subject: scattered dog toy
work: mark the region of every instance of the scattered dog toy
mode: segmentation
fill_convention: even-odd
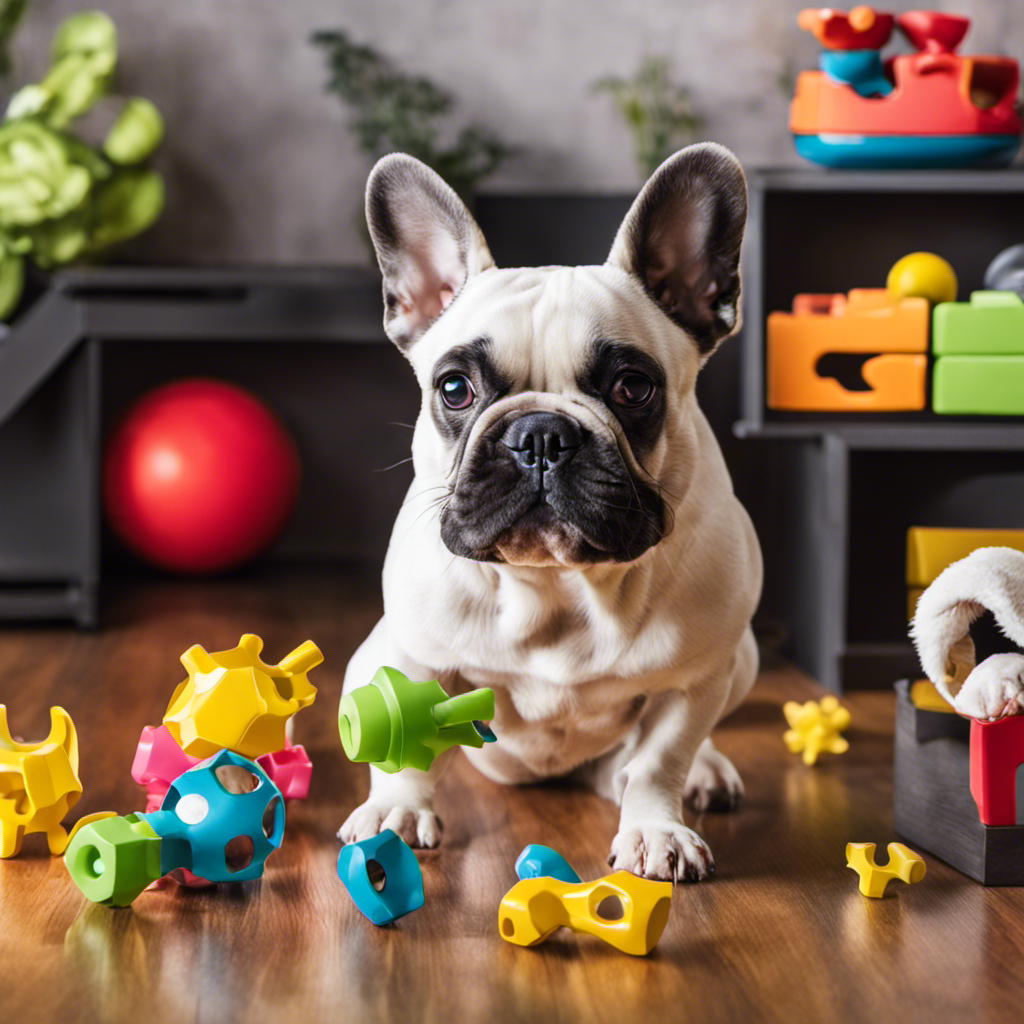
[[[551,877],[533,877],[520,880],[502,899],[499,911],[499,930],[504,939],[520,946],[532,946],[541,943],[560,927],[596,936],[623,952],[639,956],[648,954],[658,942],[667,922],[671,906],[672,883],[641,878],[626,871],[619,871],[595,881],[570,884]]]
[[[783,705],[783,712],[790,727],[782,738],[792,753],[801,753],[805,765],[814,765],[821,752],[840,754],[845,752],[849,746],[848,741],[839,734],[850,725],[851,717],[849,710],[841,706],[835,696],[825,696],[820,702],[808,701],[803,704],[791,701]]]
[[[551,848],[537,844],[530,844],[523,849],[515,864],[516,876],[521,880],[531,878],[550,877],[572,885],[582,881],[561,854]]]
[[[899,259],[890,270],[887,279],[887,290],[894,300],[913,297],[924,298],[932,305],[955,302],[958,291],[958,280],[953,267],[947,260],[931,252],[914,252]]]
[[[147,790],[146,813],[159,809],[170,784],[184,772],[198,764],[202,759],[185,754],[165,725],[157,727],[147,726],[142,730],[131,772],[133,779]],[[263,755],[255,759],[282,793],[286,801],[305,799],[308,795],[312,766],[304,747],[287,745],[284,749]]]
[[[49,849],[54,856],[63,853],[70,839],[60,822],[83,793],[78,773],[79,763],[77,733],[69,714],[61,707],[51,707],[51,731],[45,740],[25,743],[13,740],[8,726],[6,707],[0,703],[0,859],[18,855],[25,833],[46,832]]]
[[[200,645],[194,645],[180,657],[189,675],[174,692],[163,721],[171,735],[185,753],[193,757],[209,757],[221,749],[227,749],[252,759],[280,750],[286,746],[285,724],[297,711],[313,702],[316,692],[306,674],[324,660],[322,654],[312,641],[306,641],[275,665],[264,663],[260,657],[264,642],[257,636],[247,633],[235,648],[210,654]]]
[[[338,875],[359,911],[376,925],[382,926],[418,909],[425,904],[421,870],[414,854],[405,842],[391,830],[385,830],[377,835],[363,841],[346,845],[340,851],[337,864]]]
[[[903,844],[894,842],[888,845],[889,862],[883,867],[875,863],[876,843],[851,843],[846,846],[847,867],[856,871],[860,879],[860,891],[865,897],[882,898],[889,880],[898,878],[909,884],[920,881],[926,875],[926,864],[921,856]]]
[[[480,747],[496,738],[483,721],[494,717],[494,692],[486,687],[450,698],[436,680],[414,682],[394,668],[380,667],[370,683],[342,696],[339,706],[339,730],[344,751],[353,762],[368,762],[391,774],[409,766],[426,771],[440,753],[455,745]]]
[[[159,811],[122,817],[109,816],[75,829],[64,858],[72,879],[87,898],[97,903],[119,906],[129,905],[148,885],[181,868],[212,882],[244,881],[261,877],[267,856],[281,845],[285,821],[283,796],[260,766],[233,752],[225,750],[183,773],[171,784]]]

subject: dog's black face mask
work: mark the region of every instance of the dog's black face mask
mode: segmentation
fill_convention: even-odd
[[[474,559],[534,565],[633,561],[658,542],[666,531],[667,508],[653,484],[630,469],[616,441],[608,432],[595,433],[563,408],[515,409],[491,423],[466,454],[466,440],[477,417],[495,401],[512,393],[511,381],[500,371],[489,341],[480,339],[447,353],[435,368],[434,420],[440,432],[455,445],[456,481],[440,515],[441,537],[453,554]],[[664,371],[651,356],[629,345],[600,341],[593,344],[591,357],[575,383],[583,393],[605,403],[617,419],[637,460],[656,443],[664,423]]]

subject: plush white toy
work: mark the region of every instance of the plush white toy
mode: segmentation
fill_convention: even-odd
[[[975,648],[969,633],[970,624],[987,611],[991,611],[1000,630],[1019,647],[1024,649],[1024,553],[1005,547],[983,547],[945,569],[921,595],[910,631],[925,673],[959,713],[986,720],[1024,713],[1024,653],[996,654],[976,665]]]

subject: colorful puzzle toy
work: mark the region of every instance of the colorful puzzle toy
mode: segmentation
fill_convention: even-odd
[[[767,318],[767,403],[771,408],[788,410],[885,411],[916,410],[925,408],[929,310],[927,301],[922,297],[893,298],[886,289],[853,289],[847,295],[796,295],[791,312],[773,312]],[[848,389],[836,379],[819,375],[821,358],[833,354],[862,357],[863,389]]]
[[[74,830],[64,858],[75,885],[93,902],[117,906],[127,906],[152,883],[180,868],[211,882],[245,881],[261,877],[267,856],[281,845],[285,821],[283,796],[260,766],[236,753],[224,750],[184,772],[170,785],[160,809],[156,812],[104,817]]]
[[[422,873],[414,853],[402,839],[391,830],[384,830],[377,835],[360,842],[345,845],[340,851],[337,863],[337,873],[360,912],[376,925],[382,926],[418,909],[424,905]]]
[[[850,725],[851,715],[848,709],[840,705],[836,696],[825,696],[819,703],[811,700],[801,704],[792,700],[783,705],[783,712],[790,727],[785,733],[783,739],[789,750],[794,753],[802,753],[802,760],[807,765],[814,765],[822,752],[841,754],[849,748],[848,742],[840,733]]]
[[[6,707],[0,703],[0,858],[11,858],[19,853],[25,833],[45,832],[51,854],[61,855],[70,839],[60,822],[83,793],[78,773],[78,744],[76,730],[68,713],[61,707],[51,707],[51,731],[45,740],[23,744],[13,739],[8,726]]]
[[[207,758],[221,749],[228,749],[253,759],[286,747],[286,724],[295,713],[313,702],[317,693],[306,673],[324,660],[313,641],[306,641],[275,665],[264,663],[260,657],[264,642],[257,636],[247,633],[234,649],[208,654],[201,645],[194,645],[180,657],[189,675],[174,692],[163,720],[171,735],[187,755]]]
[[[625,871],[619,871],[592,882],[568,883],[550,876],[528,877],[517,882],[501,901],[499,912],[499,931],[505,940],[520,946],[532,946],[543,942],[560,927],[600,938],[620,951],[639,956],[648,954],[658,942],[665,928],[671,907],[672,883],[642,878]]]
[[[1022,129],[1016,106],[1019,70],[1015,59],[995,56],[960,56],[955,52],[971,24],[968,18],[928,11],[913,11],[894,16],[860,5],[847,13],[829,8],[806,9],[799,14],[799,27],[812,32],[823,46],[818,70],[799,74],[790,110],[790,127],[798,153],[814,162],[835,167],[954,167],[1010,164],[1019,147]],[[890,39],[894,21],[917,52],[883,59],[881,51]]]
[[[437,681],[414,682],[394,668],[380,667],[370,683],[342,696],[339,706],[339,731],[345,752],[352,761],[370,763],[391,774],[407,767],[426,771],[439,754],[455,745],[480,747],[496,738],[483,722],[494,717],[494,691],[483,687],[450,698]]]
[[[856,871],[860,879],[860,893],[871,898],[882,898],[889,881],[898,878],[909,884],[920,881],[926,875],[926,865],[922,857],[903,844],[895,842],[888,845],[889,860],[887,865],[880,866],[875,863],[876,843],[850,843],[846,846],[847,867]]]
[[[537,844],[530,844],[525,847],[516,861],[515,866],[517,877],[521,880],[529,878],[550,877],[569,884],[577,884],[582,880],[561,854],[549,847]]]

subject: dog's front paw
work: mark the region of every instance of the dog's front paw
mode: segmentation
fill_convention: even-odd
[[[976,667],[968,677],[956,698],[954,706],[957,711],[975,718],[989,720],[1024,713],[1024,655],[1010,653],[992,655]]]
[[[336,834],[345,843],[359,842],[388,829],[400,836],[411,848],[434,848],[440,844],[442,824],[431,808],[375,802],[371,800],[361,805],[352,812]]]
[[[744,797],[744,789],[741,777],[729,759],[715,748],[708,739],[699,748],[688,774],[683,795],[684,803],[699,813],[707,811],[735,811]]]
[[[614,870],[626,870],[638,875],[658,880],[694,882],[708,878],[714,871],[714,861],[710,849],[696,833],[681,823],[670,821],[636,826],[620,831],[613,841],[608,863]]]

